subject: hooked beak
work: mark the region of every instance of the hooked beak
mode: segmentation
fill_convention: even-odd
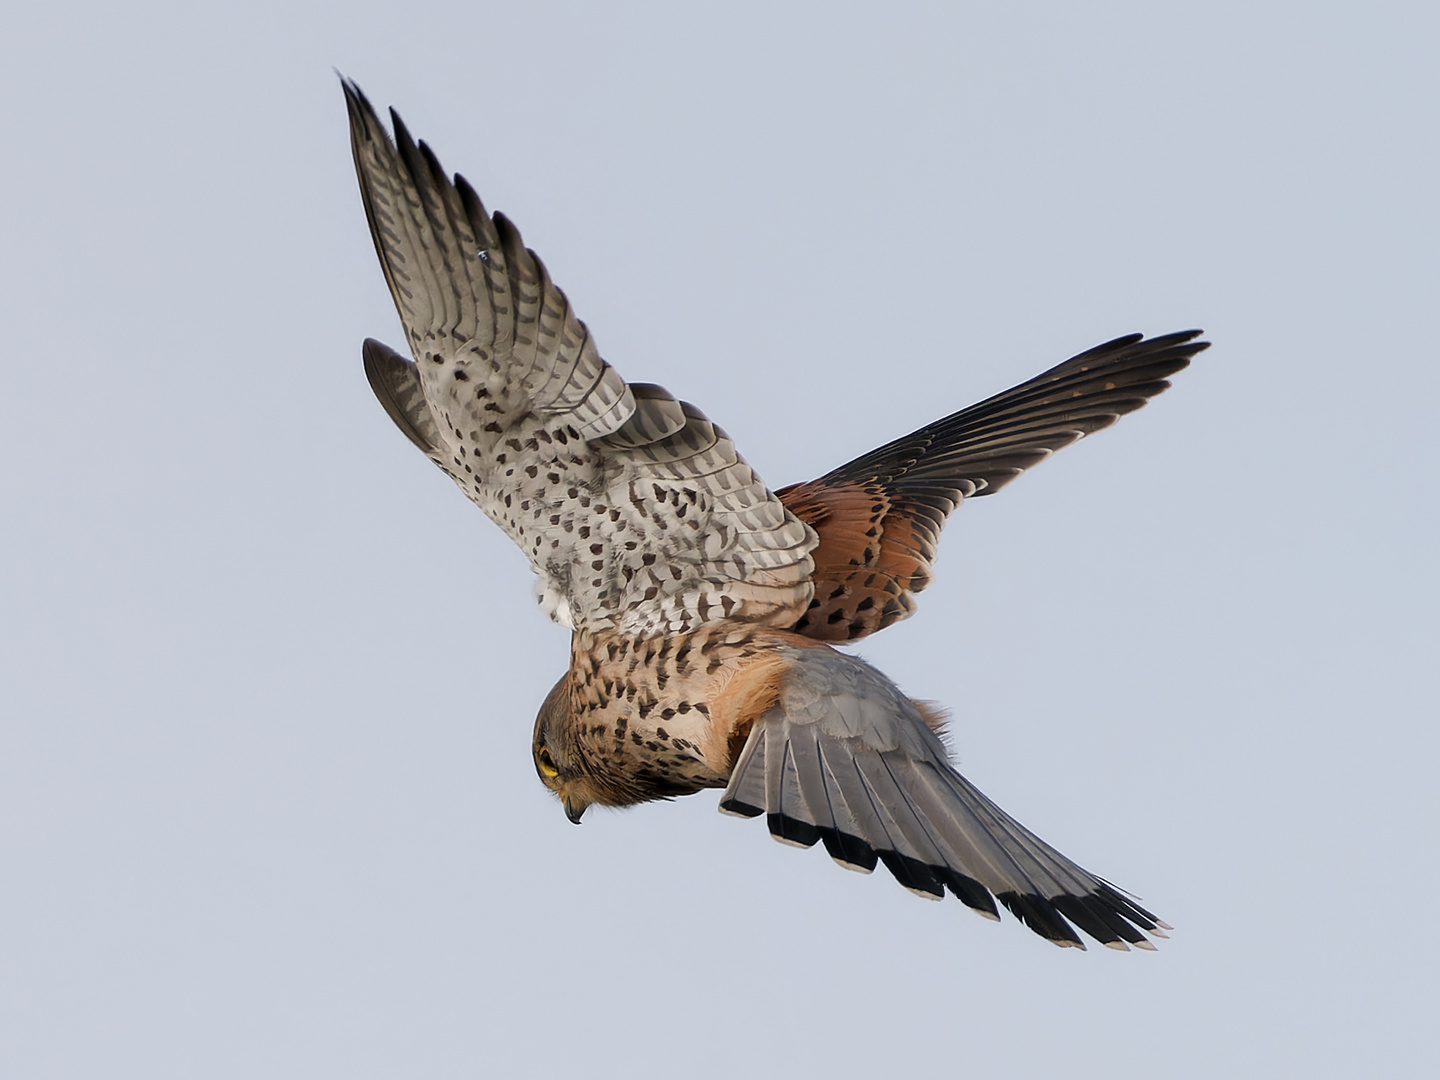
[[[574,824],[579,826],[582,822],[582,818],[589,804],[575,801],[564,795],[562,802],[566,816]]]

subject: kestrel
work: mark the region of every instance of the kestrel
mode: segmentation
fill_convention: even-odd
[[[507,217],[489,213],[461,175],[449,180],[429,147],[414,141],[392,109],[393,142],[358,86],[346,80],[352,147],[372,237],[415,361],[372,339],[363,344],[365,372],[388,416],[529,556],[543,611],[573,632],[570,666],[545,699],[534,727],[534,767],[575,823],[590,805],[623,806],[723,787],[720,810],[745,817],[764,815],[774,838],[808,848],[819,841],[840,865],[867,873],[880,861],[904,887],[930,898],[951,894],[984,916],[999,920],[995,900],[1056,945],[1084,948],[1076,928],[1108,946],[1150,948],[1168,925],[1022,827],[955,771],[940,735],[941,717],[862,660],[835,649],[908,617],[930,576],[940,529],[963,499],[991,494],[1055,451],[1139,408],[1205,347],[1196,330],[1147,339],[1131,334],[1084,352],[1037,377],[865,455],[816,480],[771,492],[706,415],[653,384],[627,383],[601,357],[591,334]]]

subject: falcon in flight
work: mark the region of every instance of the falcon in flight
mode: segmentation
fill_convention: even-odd
[[[600,355],[592,335],[507,217],[489,213],[463,177],[449,179],[427,144],[415,142],[392,109],[393,141],[358,86],[345,80],[353,153],[372,237],[414,360],[372,339],[363,344],[364,369],[379,401],[399,429],[527,553],[543,611],[573,632],[569,667],[542,703],[533,733],[536,772],[576,824],[590,805],[623,806],[723,787],[722,812],[764,817],[774,838],[806,848],[820,842],[840,865],[867,873],[880,863],[909,890],[936,899],[949,892],[981,915],[998,920],[996,901],[1056,945],[1085,948],[1076,928],[1111,948],[1146,948],[1169,927],[1115,887],[1071,861],[1015,821],[955,770],[940,736],[941,717],[861,659],[836,650],[911,615],[916,594],[928,584],[941,526],[963,499],[991,494],[1055,451],[1141,407],[1205,346],[1195,330],[1146,339],[1137,333],[1093,348],[1031,380],[875,450],[813,481],[771,492],[717,424],[655,384],[627,383]]]

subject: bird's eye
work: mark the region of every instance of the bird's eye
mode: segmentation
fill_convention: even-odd
[[[540,769],[544,777],[553,779],[557,776],[559,771],[547,744],[541,743],[536,754],[536,758]]]

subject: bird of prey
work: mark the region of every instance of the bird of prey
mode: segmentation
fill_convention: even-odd
[[[1115,887],[1060,854],[992,803],[954,768],[940,736],[941,716],[859,658],[837,650],[910,615],[930,576],[940,529],[962,500],[991,494],[1055,451],[1139,408],[1205,347],[1196,330],[1147,339],[1136,333],[1091,349],[1022,384],[907,435],[807,483],[770,491],[716,423],[656,385],[626,382],[600,355],[593,336],[506,216],[489,213],[463,176],[448,177],[425,142],[416,143],[392,109],[393,141],[358,86],[345,79],[353,153],[372,238],[415,359],[368,339],[362,349],[368,382],[395,425],[527,553],[543,611],[573,632],[569,667],[543,701],[533,732],[534,768],[576,824],[589,805],[623,806],[723,787],[722,812],[764,817],[774,838],[803,847],[820,843],[841,866],[869,873],[880,862],[912,892],[938,899],[948,891],[982,916],[999,919],[996,899],[1035,932],[1058,945],[1085,948],[1076,928],[1108,946],[1146,948],[1169,927]]]

